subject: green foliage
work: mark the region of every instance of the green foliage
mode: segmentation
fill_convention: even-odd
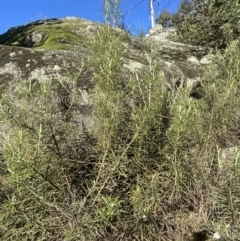
[[[191,0],[181,0],[181,1],[178,7],[178,11],[176,13],[172,13],[170,12],[166,9],[163,10],[158,17],[157,22],[163,26],[164,27],[177,27],[181,25],[184,20],[184,17],[190,13],[192,9],[192,7]]]
[[[85,29],[88,25],[83,19],[77,19],[79,20],[69,21],[63,20],[48,21],[47,24],[40,24],[34,23],[14,28],[12,28],[5,33],[0,36],[0,44],[5,45],[21,46],[23,47],[44,49],[47,50],[51,50],[68,49],[72,46],[77,46],[81,47],[81,39],[78,34],[71,30],[74,29]],[[26,41],[31,33],[38,33],[42,35],[43,41],[35,44],[37,45],[32,45],[31,41]]]
[[[190,4],[191,6],[191,10],[188,14],[184,16],[184,21],[182,21],[180,26],[178,30],[184,42],[196,45],[201,45],[209,47],[225,48],[231,41],[238,38],[240,33],[239,24],[239,16],[240,12],[239,3],[237,0],[231,0],[227,1],[223,0],[217,0],[213,1],[209,0],[205,1],[201,0],[192,0]]]
[[[77,222],[72,213],[80,201],[77,197],[81,196],[85,192],[78,177],[84,178],[90,163],[84,162],[86,158],[86,148],[82,141],[88,137],[84,133],[79,134],[80,123],[74,120],[74,107],[75,103],[80,101],[80,94],[77,90],[77,81],[74,79],[69,80],[61,79],[53,81],[44,79],[34,80],[29,79],[14,86],[11,94],[3,94],[1,102],[1,121],[7,130],[4,136],[4,141],[2,147],[2,151],[8,172],[4,177],[2,186],[4,195],[1,205],[1,210],[6,210],[0,214],[0,223],[2,224],[1,239],[8,240],[61,240],[66,230],[68,225],[75,226]],[[68,109],[62,108],[68,105]],[[82,165],[78,164],[82,159]]]
[[[83,40],[91,53],[89,60],[80,64],[80,76],[84,78],[84,69],[91,69],[94,74],[95,87],[90,92],[93,107],[91,120],[96,124],[92,127],[82,127],[80,105],[82,98],[79,80],[71,77],[54,80],[28,80],[18,83],[8,92],[2,94],[1,105],[2,147],[1,151],[6,169],[0,180],[1,189],[0,202],[0,231],[0,239],[5,240],[124,240],[192,240],[193,233],[203,229],[212,237],[216,232],[226,240],[237,240],[239,232],[240,167],[239,162],[239,93],[240,45],[239,41],[233,41],[223,54],[219,52],[204,73],[203,96],[200,100],[189,97],[191,89],[180,86],[177,90],[167,91],[164,86],[164,79],[159,70],[154,47],[150,46],[144,53],[146,65],[145,69],[130,76],[123,70],[124,44],[128,39],[128,35],[122,31],[118,31],[103,25],[95,36],[89,35]],[[222,153],[224,148],[236,146],[233,152],[224,159]]]
[[[158,20],[159,25],[160,24],[164,27],[171,27],[173,25],[172,20],[172,15],[168,10],[164,10],[159,16],[157,22]]]
[[[166,10],[161,13],[158,18],[158,23],[162,24],[165,27],[169,27],[173,26],[177,27],[178,31],[178,41],[190,44],[204,46],[214,48],[226,48],[231,41],[237,39],[239,36],[240,31],[239,24],[240,19],[239,17],[240,11],[239,4],[238,0],[231,0],[227,1],[223,0],[182,0],[180,4],[176,13],[171,13]]]

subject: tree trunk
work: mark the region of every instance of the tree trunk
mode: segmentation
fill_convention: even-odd
[[[153,3],[154,0],[149,0],[149,7],[150,15],[151,23],[152,29],[155,25],[155,17]]]

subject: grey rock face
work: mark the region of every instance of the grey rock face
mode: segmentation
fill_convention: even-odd
[[[146,35],[146,39],[154,41],[158,43],[163,46],[169,50],[175,50],[179,53],[185,50],[186,52],[186,49],[188,53],[187,60],[189,62],[198,65],[203,65],[208,64],[210,60],[205,57],[208,51],[207,49],[203,47],[190,45],[176,42],[172,41],[173,37],[177,35],[177,30],[175,27],[163,28],[162,25],[156,25],[154,28],[150,29],[149,33]]]
[[[82,61],[87,61],[91,56],[87,48],[82,42],[83,37],[90,34],[92,36],[97,33],[100,24],[81,19],[69,17],[64,19],[54,19],[47,21],[38,21],[27,25],[14,28],[0,36],[0,78],[0,86],[7,91],[11,91],[19,82],[34,79],[41,81],[56,81],[73,76],[79,78],[77,90],[80,97],[79,101],[80,107],[76,113],[85,124],[91,123],[91,111],[86,111],[86,108],[91,108],[92,104],[88,91],[94,86],[94,74],[91,68],[86,65],[82,68],[81,65]],[[135,37],[129,35],[123,44],[124,48],[122,55],[122,72],[126,80],[137,73],[141,78],[141,74],[146,70],[147,60],[150,54],[154,61],[161,76],[164,76],[166,89],[174,89],[179,83],[190,88],[194,88],[199,85],[202,71],[201,68],[207,61],[200,61],[206,56],[207,52],[204,48],[174,42],[167,39],[167,36],[174,34],[174,29],[166,30],[158,26],[149,32],[149,36],[144,39]],[[52,36],[47,33],[54,34],[54,28],[61,29],[61,35]],[[115,33],[118,34],[123,30],[115,29]],[[42,48],[34,48],[40,44]],[[17,35],[21,32],[20,39]],[[28,31],[31,26],[31,32]],[[12,46],[17,43],[18,46]]]
[[[150,39],[154,39],[158,41],[166,41],[170,40],[169,38],[176,35],[176,28],[172,27],[167,28],[163,28],[163,26],[159,24],[156,24],[154,28],[150,29],[149,33],[146,36],[146,38]]]
[[[34,47],[40,45],[43,50],[31,49],[25,49],[11,46],[1,46],[1,54],[0,71],[1,75],[11,75],[13,79],[23,79],[35,76],[42,76],[54,78],[59,75],[63,75],[63,71],[77,71],[77,67],[82,58],[88,58],[89,55],[86,48],[82,46],[78,46],[67,41],[61,41],[61,38],[57,39],[56,45],[62,43],[64,49],[66,45],[69,50],[61,50],[61,45],[59,50],[55,50],[43,51],[45,47],[45,41],[52,37],[44,31],[45,27],[48,30],[52,25],[51,32],[56,26],[59,30],[62,27],[66,31],[66,24],[69,24],[68,31],[76,37],[80,38],[86,34],[94,35],[100,25],[89,21],[73,17],[68,17],[63,19],[54,19],[43,21],[39,21],[11,29],[7,33],[0,36],[0,43],[8,45],[12,45],[17,42],[28,47]],[[154,58],[159,69],[165,77],[167,82],[171,85],[176,79],[183,78],[193,79],[201,76],[201,66],[208,63],[205,57],[207,53],[206,49],[197,46],[193,46],[174,42],[167,39],[168,36],[175,33],[175,29],[169,28],[164,30],[160,25],[156,25],[155,29],[151,29],[147,37],[144,39],[129,36],[130,41],[124,42],[125,49],[123,56],[123,66],[124,72],[128,72],[132,74],[136,71],[140,73],[145,68],[146,64],[147,53],[149,53],[152,47],[154,50]],[[20,30],[22,34],[20,41],[16,37]],[[33,30],[29,33],[28,30],[30,26]],[[50,43],[53,49],[55,45]],[[116,33],[120,31],[116,28]],[[15,42],[10,42],[13,38]],[[23,34],[26,29],[26,35]]]
[[[31,32],[33,33],[28,34],[24,40],[23,41],[24,46],[29,47],[36,46],[42,43],[48,36],[43,34],[43,33],[35,31]]]
[[[218,150],[218,170],[220,173],[223,169],[227,169],[230,165],[231,168],[233,164],[238,158],[239,154],[239,150],[238,146],[230,146],[232,147],[220,148]]]

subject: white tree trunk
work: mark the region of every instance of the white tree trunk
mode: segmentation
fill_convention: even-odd
[[[150,15],[151,23],[152,29],[155,25],[155,17],[153,3],[154,0],[149,0],[149,7]]]

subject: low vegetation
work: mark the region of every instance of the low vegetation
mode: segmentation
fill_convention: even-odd
[[[9,29],[6,33],[0,35],[0,44],[5,45],[15,46],[28,47],[47,50],[71,49],[73,46],[77,47],[81,46],[82,31],[81,30],[86,28],[88,25],[84,20],[75,18],[77,19],[70,20],[52,19],[41,20],[21,26],[14,28]]]
[[[214,0],[216,1],[208,0],[181,0],[177,13],[171,13],[166,10],[161,13],[157,21],[164,26],[176,26],[178,30],[178,41],[181,41],[185,43],[204,46],[212,48],[225,48],[229,45],[231,41],[238,39],[240,35],[240,27],[239,23],[240,19],[239,16],[240,12],[239,1],[237,0]]]
[[[207,240],[203,237],[219,237],[223,240],[238,240],[240,229],[239,223],[240,175],[239,150],[239,96],[240,41],[233,41],[223,54],[218,52],[212,63],[205,70],[202,89],[203,96],[199,99],[189,97],[189,89],[182,87],[172,91],[165,91],[163,77],[156,69],[156,61],[154,57],[154,46],[146,54],[147,68],[144,73],[126,77],[122,75],[122,67],[123,41],[126,37],[125,33],[113,34],[111,27],[103,26],[96,36],[89,35],[85,40],[92,55],[89,61],[82,62],[80,70],[89,65],[94,72],[95,87],[90,92],[89,111],[95,124],[91,127],[83,126],[79,111],[79,104],[82,100],[81,92],[78,87],[78,79],[72,78],[55,81],[47,80],[27,80],[12,87],[11,91],[2,94],[0,119],[1,123],[2,154],[0,183],[1,187],[0,200],[0,240],[42,240],[51,241],[64,240],[68,241],[83,240],[179,240]],[[221,153],[227,148],[237,146],[225,159]]]

